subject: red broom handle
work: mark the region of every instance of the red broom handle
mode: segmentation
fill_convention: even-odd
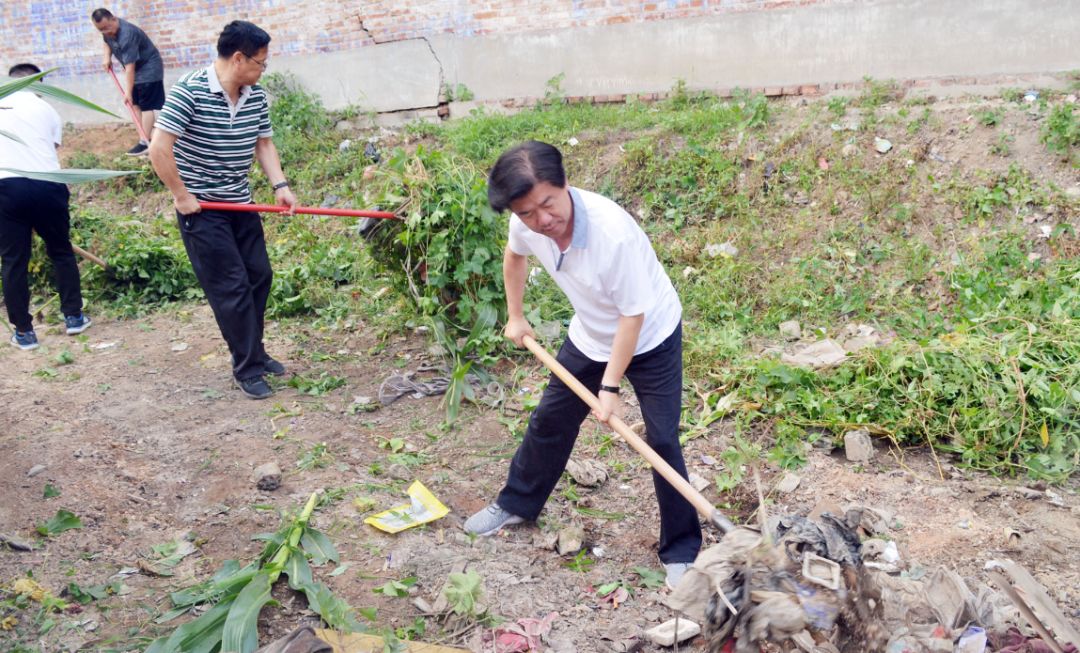
[[[351,217],[361,217],[381,219],[397,219],[396,215],[390,212],[364,210],[306,207],[297,206],[293,208],[293,213],[298,214],[321,215]],[[213,210],[247,212],[263,212],[284,213],[289,211],[289,207],[278,205],[246,204],[223,202],[198,202],[201,208],[207,210]]]
[[[111,66],[109,68],[109,72],[119,91],[124,100],[125,104],[129,110],[137,128],[139,134],[142,139],[148,143],[149,139],[136,113],[133,105],[128,98],[116,75]]]

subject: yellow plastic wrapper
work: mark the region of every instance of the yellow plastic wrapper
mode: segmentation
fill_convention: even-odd
[[[387,510],[365,519],[364,522],[388,533],[395,533],[442,518],[449,512],[448,508],[439,501],[420,481],[414,481],[409,487],[407,491],[411,499],[410,503]]]

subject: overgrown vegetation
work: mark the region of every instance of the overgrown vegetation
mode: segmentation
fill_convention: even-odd
[[[804,441],[863,427],[902,446],[931,446],[974,468],[1060,480],[1076,470],[1080,448],[1077,432],[1080,385],[1076,245],[1077,203],[1036,171],[1012,164],[1007,171],[954,173],[934,166],[916,139],[939,123],[925,101],[904,101],[898,84],[868,80],[861,96],[828,99],[797,113],[755,94],[721,98],[676,86],[668,99],[654,104],[633,101],[619,105],[566,105],[557,78],[537,106],[508,117],[483,113],[440,125],[419,124],[370,148],[346,147],[330,113],[289,79],[270,79],[276,135],[290,175],[304,202],[395,210],[404,220],[375,226],[345,219],[267,218],[267,238],[276,273],[268,314],[276,319],[315,316],[321,326],[344,329],[359,319],[386,325],[432,323],[455,380],[451,404],[469,396],[464,374],[504,353],[498,332],[504,309],[500,261],[506,222],[487,207],[483,175],[503,148],[530,137],[562,146],[572,183],[604,193],[630,209],[649,232],[685,304],[687,380],[707,401],[688,396],[687,437],[707,436],[718,420],[736,418],[769,435],[765,451],[776,465],[795,468],[805,460]],[[200,296],[170,214],[119,219],[84,204],[76,212],[75,241],[107,255],[111,270],[88,269],[85,280],[91,300],[126,314]],[[763,342],[778,342],[777,324],[799,319],[810,339],[835,335],[847,324],[868,324],[896,334],[891,344],[861,351],[833,371],[795,369],[759,352]],[[1078,129],[1073,106],[1048,97],[1025,110],[1045,114],[1041,136],[1048,149],[1075,161]],[[561,326],[571,310],[544,273],[530,282],[526,297],[529,319]],[[1012,136],[995,133],[1025,101],[1018,92],[1011,103],[974,112],[979,131],[993,134],[994,154],[1011,157]],[[133,199],[151,187],[135,179],[110,182],[111,193]],[[885,156],[873,153],[873,136],[888,134],[896,149]],[[313,395],[329,390],[328,378],[295,381]],[[1057,227],[1040,233],[1035,223],[1053,207]],[[729,242],[738,254],[713,256],[711,246]],[[38,290],[48,269],[38,252]],[[260,201],[270,199],[256,173]]]

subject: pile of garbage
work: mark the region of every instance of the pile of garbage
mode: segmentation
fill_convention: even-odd
[[[768,641],[772,650],[836,653],[883,651],[890,653],[982,653],[986,651],[1069,653],[1080,637],[1027,572],[1011,561],[990,562],[991,576],[998,590],[983,585],[974,593],[959,573],[945,568],[930,570],[902,564],[895,542],[887,538],[892,516],[871,508],[853,505],[841,517],[827,512],[813,519],[799,516],[773,517],[763,531],[744,527],[728,533],[719,543],[702,552],[666,603],[702,625],[708,652],[758,653]]]

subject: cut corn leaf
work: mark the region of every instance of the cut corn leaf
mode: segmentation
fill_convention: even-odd
[[[255,576],[240,592],[233,601],[224,624],[221,641],[221,650],[233,653],[252,653],[258,646],[257,620],[261,609],[271,601],[271,571],[262,571]]]
[[[0,130],[0,136],[2,136],[15,141],[18,143],[25,145],[25,142],[19,137],[15,134],[11,132],[4,130]]]
[[[222,639],[222,632],[233,601],[233,598],[226,598],[199,617],[178,627],[170,636],[157,639],[146,649],[145,653],[211,653],[217,649]]]
[[[28,90],[40,95],[49,97],[62,102],[115,117],[119,119],[122,117],[96,104],[71,93],[61,88],[42,83],[35,83]]]
[[[329,562],[339,562],[339,555],[334,546],[327,536],[319,531],[312,529],[306,529],[301,540],[301,545],[304,551],[311,556],[311,564],[315,566],[320,566]]]
[[[287,561],[283,572],[289,577],[289,586],[293,589],[299,591],[312,584],[313,580],[312,573],[306,557],[303,551],[296,550],[292,553]]]
[[[142,173],[138,170],[126,171],[99,169],[72,169],[52,171],[26,171],[0,167],[0,171],[8,172],[26,178],[65,184],[76,184],[103,180],[123,176]]]

